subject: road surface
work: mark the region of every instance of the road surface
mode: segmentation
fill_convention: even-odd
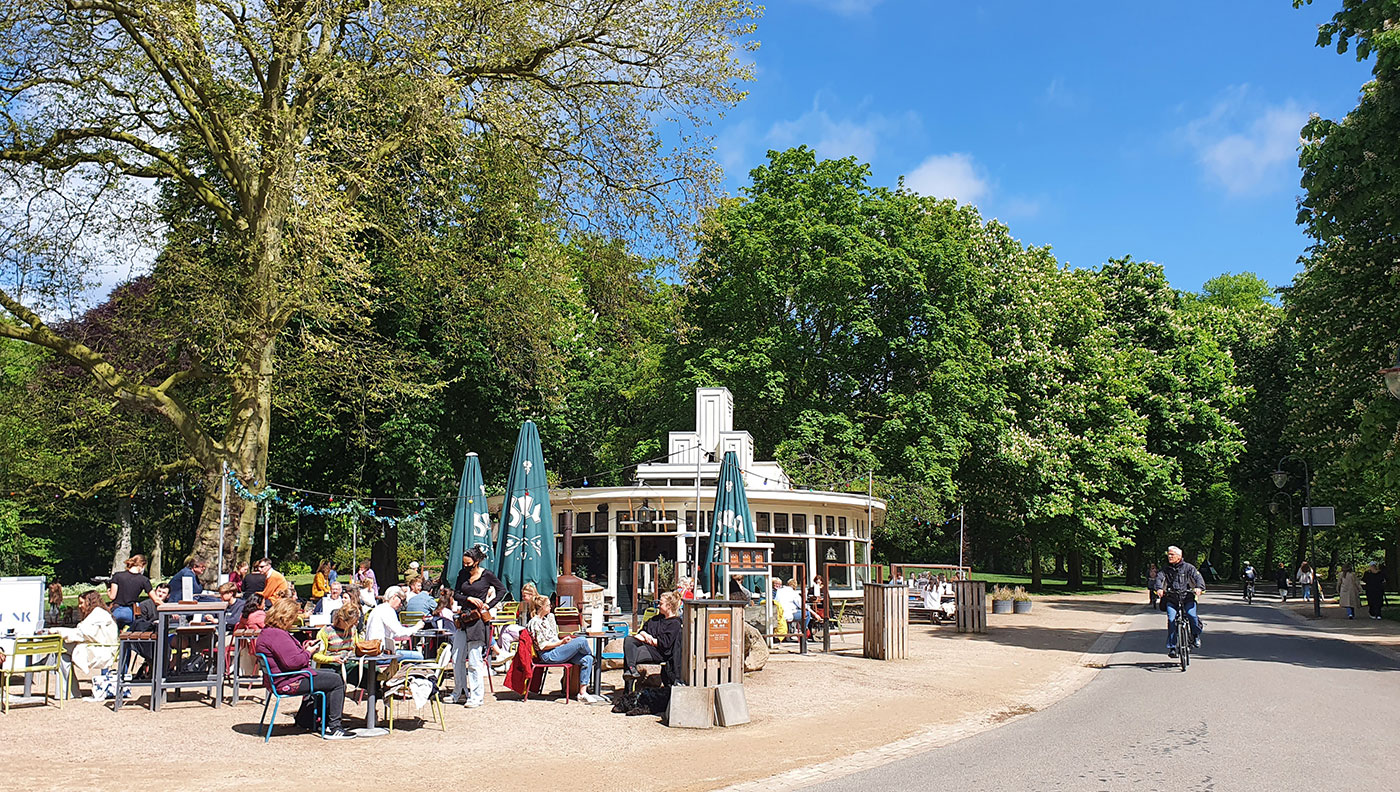
[[[1333,637],[1319,635],[1259,597],[1252,606],[1224,594],[1211,594],[1202,601],[1203,643],[1185,674],[1165,653],[1166,615],[1147,610],[1135,616],[1107,667],[1081,690],[1044,711],[940,749],[813,787],[831,792],[908,790],[1169,791],[1400,789],[1400,753],[1395,750],[1400,721],[1400,661]]]

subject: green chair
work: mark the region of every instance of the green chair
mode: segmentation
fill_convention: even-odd
[[[10,676],[17,674],[44,673],[45,683],[45,698],[49,698],[49,678],[51,674],[57,674],[57,700],[60,710],[65,696],[65,682],[61,669],[61,659],[64,649],[62,636],[54,635],[16,637],[14,651],[10,653],[8,661],[9,667],[3,671],[3,683],[0,687],[0,711],[9,712],[9,696],[8,692]],[[34,663],[34,658],[49,658],[48,662]],[[19,658],[25,658],[26,662],[23,666],[18,663]]]
[[[391,694],[387,694],[388,708],[389,732],[393,731],[395,719],[395,700],[409,697],[408,680],[417,677],[432,679],[436,688],[430,699],[430,711],[445,733],[446,725],[441,703],[438,693],[442,688],[446,673],[453,667],[450,645],[442,645],[435,660],[409,661],[402,662],[399,667],[400,671],[405,677],[404,684]]]

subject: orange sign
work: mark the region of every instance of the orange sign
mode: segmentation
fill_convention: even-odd
[[[727,610],[712,610],[708,612],[706,635],[706,658],[728,657],[730,653],[732,637],[731,626],[731,613]]]

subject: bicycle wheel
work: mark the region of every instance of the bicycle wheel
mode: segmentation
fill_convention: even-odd
[[[1246,587],[1246,595],[1245,597],[1247,604],[1252,604],[1253,590],[1253,586]]]
[[[1178,630],[1177,637],[1178,659],[1182,671],[1185,672],[1189,664],[1189,657],[1191,649],[1190,630],[1189,621],[1182,616],[1178,618]]]

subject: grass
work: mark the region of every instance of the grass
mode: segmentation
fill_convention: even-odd
[[[974,572],[970,574],[970,579],[985,581],[989,590],[996,585],[1011,587],[1022,586],[1032,593],[1088,596],[1119,592],[1133,592],[1146,590],[1143,586],[1127,585],[1122,577],[1105,577],[1103,586],[1099,587],[1092,579],[1085,581],[1083,588],[1073,589],[1069,587],[1067,579],[1043,576],[1040,587],[1031,587],[1031,576]]]

